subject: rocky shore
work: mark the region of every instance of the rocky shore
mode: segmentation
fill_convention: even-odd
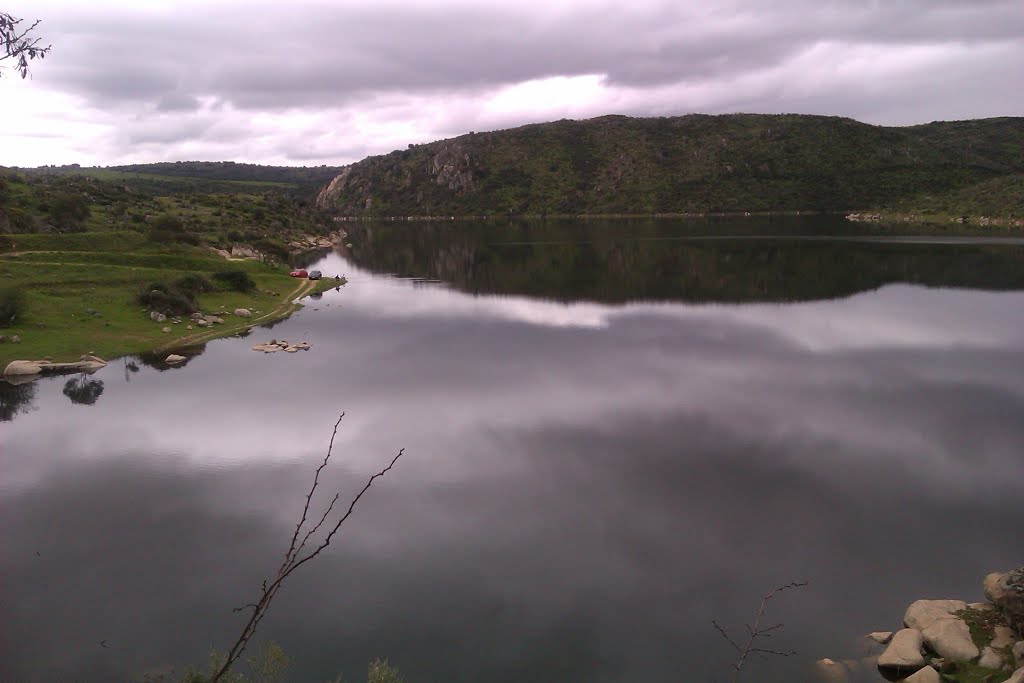
[[[987,575],[983,583],[986,602],[969,603],[953,599],[915,601],[907,609],[903,618],[903,628],[895,632],[874,632],[867,637],[887,647],[877,659],[877,666],[887,678],[914,683],[939,683],[943,681],[966,683],[1024,683],[1024,566],[1012,571]]]

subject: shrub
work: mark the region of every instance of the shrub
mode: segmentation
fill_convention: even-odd
[[[239,269],[221,271],[214,273],[213,277],[219,284],[228,289],[244,293],[248,293],[254,289],[256,284],[247,271]]]
[[[4,288],[0,289],[0,325],[7,326],[13,324],[17,318],[23,315],[26,307],[24,292],[20,287],[13,286],[9,286]]]
[[[77,193],[65,192],[55,196],[49,205],[48,210],[51,219],[58,229],[65,231],[84,231],[86,222],[91,214],[90,206],[83,195]]]
[[[186,293],[168,286],[161,283],[153,283],[137,296],[138,303],[152,310],[169,315],[182,315],[189,314],[198,310],[198,306],[193,297]]]
[[[193,298],[202,293],[213,291],[214,287],[213,283],[205,277],[198,274],[193,273],[184,276],[174,281],[171,285],[171,289],[176,290]]]

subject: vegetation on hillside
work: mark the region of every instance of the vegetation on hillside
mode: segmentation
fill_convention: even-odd
[[[718,116],[696,115],[666,118],[636,118],[609,116],[583,121],[564,120],[487,133],[474,133],[369,158],[348,167],[319,197],[320,205],[340,215],[623,214],[789,211],[842,211],[891,205],[923,194],[944,197],[996,179],[1024,174],[1024,118],[1004,118],[931,124],[901,128],[874,126],[839,117],[735,114]],[[995,184],[998,199],[984,207],[1003,208],[1003,186]]]

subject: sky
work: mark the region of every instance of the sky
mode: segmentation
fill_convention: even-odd
[[[283,165],[339,165],[416,144],[468,133],[565,118],[581,119],[610,114],[649,116],[741,112],[839,115],[878,125],[907,125],[942,120],[1022,115],[1024,106],[1024,3],[1019,0],[444,0],[174,0],[2,0],[0,11],[42,22],[35,31],[53,50],[23,82],[9,66],[0,73],[0,165],[26,167],[47,164],[107,165],[178,160],[220,160]]]

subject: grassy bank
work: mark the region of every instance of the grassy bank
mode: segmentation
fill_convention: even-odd
[[[0,292],[19,291],[23,302],[12,323],[0,330],[8,340],[0,345],[0,369],[13,359],[37,359],[49,357],[58,362],[76,360],[87,351],[105,358],[203,341],[234,333],[247,327],[288,315],[296,308],[290,303],[295,297],[334,286],[334,280],[314,282],[289,278],[286,268],[251,260],[228,261],[205,248],[182,245],[166,246],[152,245],[139,232],[102,233],[9,235],[8,251],[0,254]],[[155,286],[178,282],[189,276],[199,276],[211,284],[210,291],[195,292],[194,300],[202,313],[229,312],[222,324],[190,330],[187,313],[176,324],[171,316],[164,322],[154,322],[137,297]],[[219,280],[216,275],[227,270],[243,271],[255,286],[249,291],[236,291]],[[231,312],[242,307],[254,312],[252,318],[235,317]],[[16,336],[20,343],[9,341]]]

